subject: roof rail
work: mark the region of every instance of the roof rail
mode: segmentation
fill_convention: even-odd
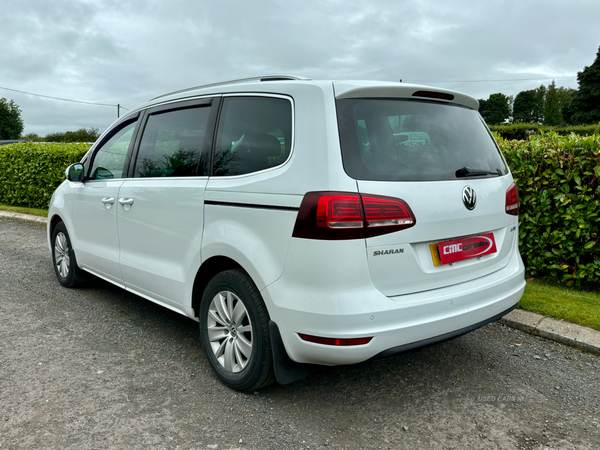
[[[177,94],[200,89],[218,86],[240,83],[247,82],[258,81],[262,82],[271,81],[300,80],[304,81],[308,81],[311,79],[309,78],[287,75],[268,75],[264,76],[254,77],[247,78],[237,79],[214,83],[192,87],[167,93],[151,99],[151,101],[164,97]]]

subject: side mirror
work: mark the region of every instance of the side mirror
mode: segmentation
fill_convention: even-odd
[[[65,172],[66,177],[69,181],[76,182],[82,182],[84,178],[84,168],[83,164],[79,163],[74,163],[67,168]]]

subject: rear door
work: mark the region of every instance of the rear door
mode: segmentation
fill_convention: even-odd
[[[512,178],[502,156],[476,110],[455,104],[411,99],[338,99],[338,117],[345,170],[355,179],[360,193],[404,199],[413,212],[416,222],[411,228],[366,239],[367,255],[372,281],[387,297],[435,289],[475,279],[500,269],[507,264],[517,239],[517,218],[506,213],[507,191],[511,188]]]
[[[175,308],[190,301],[192,281],[200,264],[200,246],[203,227],[203,206],[205,189],[208,179],[208,172],[213,131],[219,98],[207,98],[198,100],[170,104],[148,110],[143,120],[143,129],[138,150],[131,164],[130,177],[121,186],[118,198],[118,225],[120,245],[120,266],[125,284],[128,289]]]
[[[278,169],[283,167],[290,157],[293,139],[293,103],[290,97],[271,94],[237,94],[223,96],[215,142],[213,172],[206,189],[205,224],[205,233],[202,244],[204,260],[213,256],[226,256],[232,258],[246,269],[259,289],[281,277],[296,213],[292,205],[297,200],[292,196],[278,192],[277,186],[281,186],[282,172]]]

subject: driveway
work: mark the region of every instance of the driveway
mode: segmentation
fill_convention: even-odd
[[[600,449],[600,358],[494,323],[455,340],[385,361],[348,367],[316,367],[305,380],[286,386],[275,385],[247,396],[224,387],[212,373],[202,352],[196,322],[98,280],[82,289],[63,289],[55,279],[42,225],[0,219],[0,449],[174,449],[360,449],[465,449]]]

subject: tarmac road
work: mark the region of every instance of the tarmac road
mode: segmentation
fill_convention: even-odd
[[[600,449],[600,358],[494,323],[461,338],[387,361],[347,367],[317,367],[307,379],[288,386],[275,385],[252,395],[241,394],[224,387],[213,375],[201,350],[197,323],[99,280],[82,289],[65,289],[55,280],[43,225],[0,219],[0,449],[175,449],[316,449],[401,448],[420,449]]]

